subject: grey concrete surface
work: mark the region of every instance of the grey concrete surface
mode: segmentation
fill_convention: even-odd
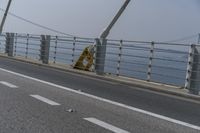
[[[0,90],[1,112],[1,124],[0,124],[2,132],[26,132],[30,129],[34,132],[40,131],[43,132],[101,132],[110,132],[97,126],[83,120],[86,117],[94,117],[131,132],[198,132],[186,127],[175,124],[149,116],[118,107],[79,95],[68,92],[64,90],[19,77],[0,71],[0,80],[10,82],[20,88],[14,89],[0,85]],[[137,87],[121,84],[116,82],[106,81],[89,77],[90,76],[81,75],[69,72],[60,71],[40,66],[11,60],[3,58],[0,58],[0,68],[2,68],[20,73],[43,80],[77,90],[80,90],[87,93],[118,102],[155,113],[185,122],[200,126],[200,103],[195,101],[168,95],[151,91],[147,91]],[[31,94],[37,94],[53,100],[62,104],[58,107],[52,107],[30,97]],[[74,113],[66,112],[72,107],[78,111]],[[62,123],[68,123],[66,125]]]
[[[17,133],[15,132],[24,133],[33,133],[37,132],[50,133],[61,133],[65,132],[74,133],[109,133],[110,131],[100,127],[96,125],[86,121],[82,118],[93,117],[108,123],[132,133],[167,133],[171,132],[176,133],[196,133],[199,131],[177,124],[173,123],[140,113],[136,112],[114,105],[81,95],[44,84],[28,79],[4,72],[0,71],[0,77],[1,81],[6,81],[19,87],[17,88],[10,88],[1,84],[0,85],[0,102],[1,100],[0,109],[0,132],[5,133]],[[60,106],[52,106],[31,97],[29,97],[33,94],[37,94],[52,100],[61,104]],[[67,111],[74,108],[75,112],[71,113]]]

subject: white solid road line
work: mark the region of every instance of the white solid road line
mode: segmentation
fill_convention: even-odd
[[[91,98],[104,102],[118,106],[124,108],[137,112],[141,113],[157,118],[170,122],[177,124],[194,129],[199,130],[200,130],[200,126],[198,126],[188,123],[171,118],[161,115],[157,114],[147,111],[140,109],[127,105],[113,101],[103,98],[99,97],[86,93],[82,92],[66,87],[62,86],[52,83],[35,78],[18,73],[1,68],[0,67],[0,71],[2,71],[18,76],[32,80],[45,84],[58,88],[72,92],[78,94],[89,97],[90,98]]]
[[[60,104],[46,98],[38,95],[30,95],[30,96],[39,100],[53,106],[57,106],[60,105]]]
[[[109,124],[99,120],[95,118],[84,118],[84,120],[86,120],[92,123],[102,127],[111,131],[115,133],[131,133],[129,132],[124,130]]]
[[[18,88],[18,86],[16,86],[10,83],[4,81],[0,81],[0,84],[4,85],[11,88]]]

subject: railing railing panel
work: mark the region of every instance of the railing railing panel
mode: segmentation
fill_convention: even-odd
[[[61,63],[65,64],[72,65],[77,61],[79,57],[85,48],[86,47],[94,44],[94,39],[79,38],[69,37],[52,36],[51,38],[50,51],[50,61],[52,61],[54,63]]]
[[[171,44],[161,44],[157,43],[156,45],[155,43],[154,55],[152,69],[152,81],[155,81],[163,83],[171,84],[175,85],[184,86],[185,82],[185,77],[187,65],[188,52],[190,45]]]
[[[85,49],[92,45],[93,47],[93,66],[89,69],[98,73],[97,68],[99,69],[99,73],[110,74],[118,76],[123,76],[145,80],[180,86],[189,86],[189,82],[200,81],[199,77],[198,79],[194,78],[191,73],[198,73],[200,69],[193,70],[192,66],[196,62],[189,62],[187,57],[192,58],[196,57],[188,52],[192,45],[186,44],[160,43],[158,42],[131,41],[119,40],[107,40],[88,38],[71,37],[57,36],[46,36],[27,34],[21,34],[15,33],[14,36],[13,48],[11,52],[15,56],[20,56],[24,58],[30,58],[40,60],[44,63],[45,59],[47,64],[49,61],[52,63],[66,64],[72,66],[76,63]],[[8,36],[9,34],[2,33],[0,36],[0,52],[5,53],[9,51],[7,44],[10,36]],[[87,60],[83,60],[83,64],[87,64]],[[200,63],[195,66],[200,66]],[[196,47],[200,47],[198,44]],[[196,54],[200,54],[197,51]],[[186,77],[187,72],[187,79]]]
[[[19,56],[27,58],[39,59],[40,49],[41,39],[40,41],[40,36],[36,35],[24,34],[15,34],[14,41],[14,54],[15,56]]]

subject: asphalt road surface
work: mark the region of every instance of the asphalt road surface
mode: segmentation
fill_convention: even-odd
[[[97,79],[69,72],[58,71],[53,69],[12,60],[0,57],[0,133],[113,133],[192,133],[200,133],[200,102],[196,102],[191,100],[163,94],[115,82],[108,81],[101,79]]]

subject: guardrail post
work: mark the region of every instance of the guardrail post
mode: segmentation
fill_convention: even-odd
[[[14,53],[13,55],[14,51],[14,33],[6,33],[6,42],[5,53],[9,55],[7,56],[9,56],[13,57]]]
[[[27,34],[26,41],[26,48],[25,57],[28,58],[28,54],[29,46],[29,34]]]
[[[97,45],[98,39],[95,39],[94,46],[94,51],[92,52],[94,52],[93,56],[93,60],[92,71],[95,72],[96,70],[96,57]]]
[[[121,75],[120,74],[120,67],[122,56],[122,48],[123,42],[124,41],[120,40],[119,53],[118,61],[117,70],[117,76]]]
[[[106,54],[106,48],[107,40],[105,39],[96,39],[96,52],[95,57],[96,55],[95,60],[95,69],[97,74],[99,75],[103,75],[104,73],[105,60]]]
[[[188,66],[186,80],[185,88],[189,89],[189,92],[193,94],[198,95],[200,90],[200,47],[197,46],[193,44],[190,49],[188,62]]]
[[[72,64],[74,64],[75,56],[75,50],[76,46],[75,48],[76,44],[76,37],[73,38],[73,42],[72,55]]]
[[[58,40],[58,36],[56,36],[55,41],[54,51],[54,55],[53,60],[54,58],[53,63],[55,64],[56,63],[57,55],[57,50]]]
[[[192,44],[189,50],[188,62],[187,69],[186,78],[185,87],[186,89],[190,89],[191,76],[192,70],[193,61],[194,57],[193,59],[194,55],[194,50],[195,46],[193,45]]]
[[[154,50],[155,44],[154,42],[151,42],[151,46],[150,53],[149,62],[147,76],[147,81],[150,81],[151,80],[152,70],[152,66],[154,54]]]
[[[46,35],[41,35],[41,42],[40,57],[40,61],[41,59],[44,64],[48,64],[49,62],[49,56],[50,44],[51,36],[48,35],[44,36]]]
[[[15,37],[14,42],[14,50],[13,53],[14,51],[14,56],[18,55],[17,54],[17,43],[18,35],[19,34],[15,33],[15,35],[14,39]]]

